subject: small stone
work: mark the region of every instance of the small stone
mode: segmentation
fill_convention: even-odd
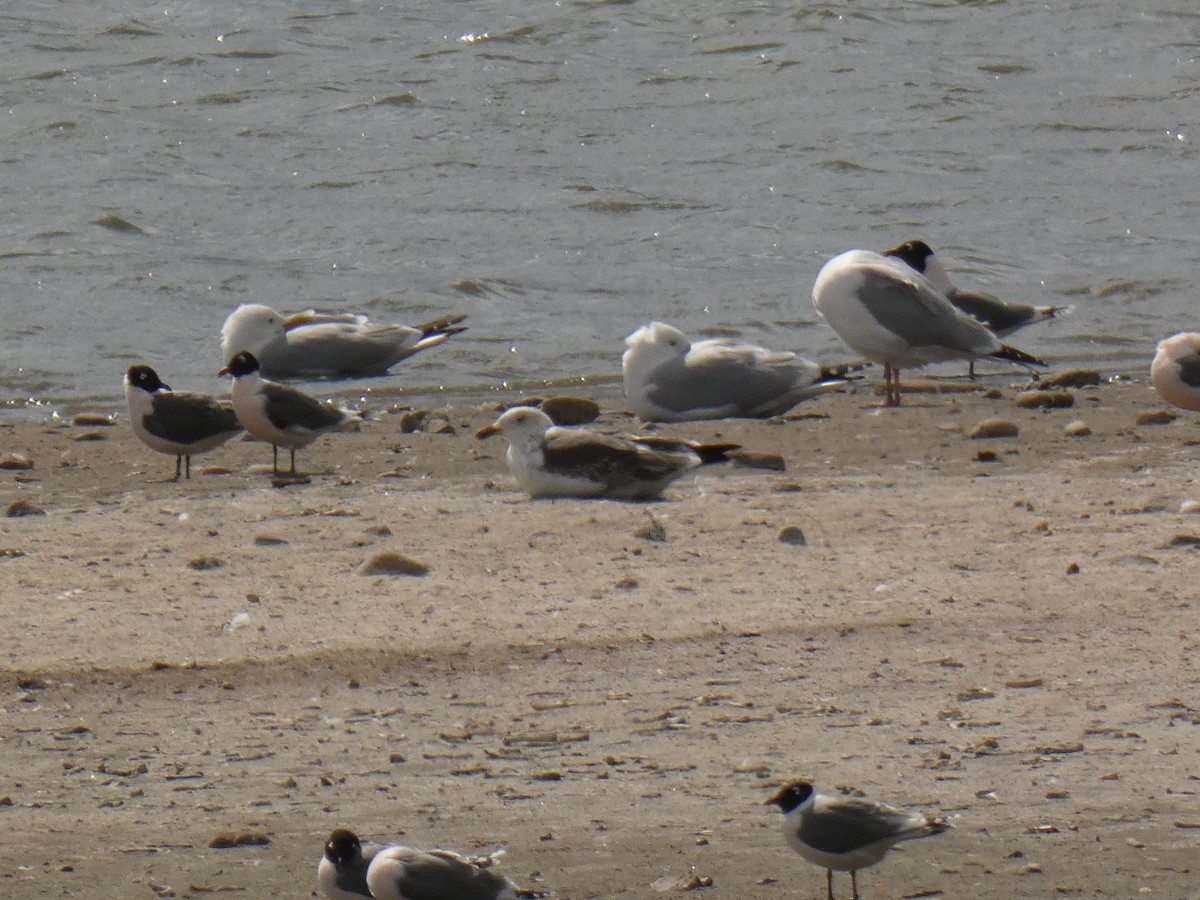
[[[1015,437],[1019,435],[1019,427],[1014,423],[1005,419],[991,418],[982,421],[967,433],[968,439]]]
[[[1139,414],[1136,419],[1136,425],[1165,425],[1170,424],[1176,420],[1177,415],[1169,410],[1162,409],[1158,410],[1147,411]]]
[[[1182,501],[1180,505],[1180,512],[1184,514],[1189,514],[1200,513],[1200,501],[1193,499]]]
[[[996,462],[999,458],[997,453],[991,449],[980,449],[974,456],[975,461],[980,462]]]
[[[1018,394],[1015,400],[1016,405],[1021,408],[1068,408],[1074,405],[1074,394],[1069,391],[1028,390]]]
[[[1074,420],[1066,425],[1064,429],[1064,435],[1071,437],[1082,437],[1091,435],[1092,431],[1089,425],[1083,420]]]
[[[9,453],[0,458],[0,470],[31,470],[34,466],[32,460],[22,454],[13,452],[15,453]]]
[[[634,531],[634,536],[640,539],[656,542],[665,542],[667,538],[666,530],[661,521],[652,514],[647,512],[648,522]]]
[[[10,503],[6,509],[5,517],[19,517],[45,515],[45,511],[40,507],[33,504],[23,499],[18,499]]]
[[[220,568],[225,564],[221,560],[215,557],[198,557],[190,560],[187,564],[189,568],[199,571],[210,570]]]
[[[385,551],[374,555],[363,563],[359,569],[359,574],[367,576],[382,575],[402,575],[418,577],[426,576],[432,571],[429,566],[416,560],[397,553]]]
[[[73,417],[72,422],[73,426],[100,427],[111,427],[114,423],[113,418],[107,415],[92,413],[80,413]]]
[[[1195,547],[1200,546],[1200,535],[1184,533],[1180,533],[1173,536],[1170,541],[1166,544],[1166,548],[1185,547]]]
[[[548,398],[542,402],[541,408],[553,421],[556,425],[569,426],[588,424],[595,421],[600,416],[600,407],[595,401],[585,398],[564,396]]]
[[[254,539],[254,544],[260,546],[274,546],[285,545],[289,542],[287,540],[277,536],[268,534],[259,534]]]
[[[735,464],[743,467],[781,472],[786,471],[786,462],[780,454],[768,452],[741,450],[735,450],[726,454]]]
[[[1037,388],[1044,389],[1093,386],[1101,383],[1101,375],[1097,370],[1081,369],[1073,369],[1048,376],[1037,383]]]
[[[795,546],[807,546],[807,540],[801,528],[797,526],[785,526],[780,531],[778,535],[778,542]]]
[[[410,434],[420,431],[425,420],[429,415],[429,410],[422,409],[408,411],[402,414],[400,420],[401,432],[405,434]]]
[[[259,832],[244,832],[240,833],[222,832],[215,836],[210,842],[209,847],[215,849],[226,849],[250,846],[265,846],[271,843],[269,838],[266,834]]]
[[[1066,575],[1076,575],[1080,573],[1080,567],[1077,562],[1071,562],[1068,566],[1066,570]]]
[[[86,431],[76,436],[73,441],[80,442],[97,442],[107,440],[107,435],[99,431]]]

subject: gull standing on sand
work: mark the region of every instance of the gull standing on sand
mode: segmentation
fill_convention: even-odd
[[[481,438],[502,432],[508,442],[506,457],[508,468],[523,489],[533,498],[555,497],[604,498],[635,500],[658,498],[668,484],[700,465],[725,461],[728,453],[740,445],[729,443],[702,443],[662,437],[611,436],[581,429],[559,427],[540,409],[522,406],[509,409],[492,424],[476,433]]]
[[[243,431],[231,402],[196,392],[175,392],[162,382],[153,368],[140,364],[129,367],[124,380],[124,388],[133,432],[144,444],[155,451],[177,457],[173,481],[179,481],[183,461],[185,478],[190,479],[190,464],[192,456],[214,449]]]
[[[887,251],[883,255],[900,259],[921,274],[957,308],[978,320],[999,337],[1006,336],[1026,326],[1050,320],[1063,313],[1069,312],[1070,306],[1037,306],[1003,300],[989,293],[958,289],[951,281],[943,266],[927,243],[921,240],[909,240]],[[974,377],[974,359],[969,364],[969,376]]]
[[[1177,407],[1200,412],[1200,333],[1184,333],[1177,334],[1158,342],[1151,369],[1152,382],[1157,391],[1165,401]]]
[[[816,792],[810,780],[797,780],[784,786],[765,803],[778,806],[783,816],[783,832],[788,845],[807,861],[827,869],[827,900],[834,900],[832,888],[833,870],[851,872],[853,899],[859,900],[856,881],[856,871],[880,862],[895,843],[940,834],[951,827],[946,821],[916,812],[897,808],[865,799],[829,797]]]
[[[221,331],[222,358],[227,360],[241,350],[255,354],[266,377],[293,378],[309,377],[348,378],[385,374],[392,365],[422,350],[441,344],[451,335],[465,331],[464,315],[447,316],[415,327],[396,324],[378,325],[370,323],[365,316],[353,314],[322,314],[311,310],[288,317],[262,304],[242,304],[227,317]]]
[[[361,420],[361,413],[319,401],[301,391],[261,378],[257,359],[249,352],[243,351],[236,354],[218,374],[233,376],[231,395],[234,409],[241,424],[253,436],[273,445],[273,472],[278,475],[278,449],[281,445],[289,449],[291,457],[290,475],[295,475],[295,451],[309,445],[325,432],[356,430]]]
[[[1002,343],[982,323],[960,311],[923,276],[900,259],[865,250],[849,250],[827,261],[820,271],[813,288],[813,303],[819,313],[849,347],[870,359],[884,365],[886,407],[900,406],[900,369],[942,361],[991,357],[1028,365],[1045,366],[1044,362]]]
[[[651,322],[627,336],[622,362],[625,395],[633,412],[644,421],[671,422],[732,417],[761,418],[781,415],[800,402],[846,382],[793,353],[776,351],[727,339],[713,339],[692,343],[680,330],[660,322]]]

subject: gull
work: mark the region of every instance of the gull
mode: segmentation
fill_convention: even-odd
[[[841,339],[856,352],[884,365],[886,407],[900,405],[900,370],[933,362],[991,357],[1029,365],[1045,366],[1043,361],[1002,343],[982,323],[960,311],[922,275],[900,259],[865,250],[849,250],[827,261],[820,271],[813,288],[814,306]]]
[[[476,433],[480,438],[501,432],[509,442],[506,457],[508,468],[521,486],[532,498],[553,497],[607,498],[633,500],[658,498],[669,483],[702,464],[724,461],[728,452],[739,448],[731,443],[703,443],[663,437],[612,436],[581,429],[557,427],[546,413],[533,407],[519,406],[505,412],[492,424]]]
[[[859,900],[856,881],[857,870],[879,863],[896,843],[942,833],[951,827],[945,820],[863,799],[830,797],[816,792],[810,780],[796,780],[784,786],[765,803],[778,806],[783,815],[783,832],[788,845],[807,861],[827,869],[827,900],[833,900],[832,881],[834,870],[851,872],[853,900]]]
[[[190,479],[190,457],[217,448],[243,430],[230,402],[197,392],[172,391],[150,366],[138,364],[129,367],[124,380],[124,388],[133,432],[145,445],[158,452],[176,456],[176,467],[173,481],[179,481],[183,461],[185,478]]]
[[[245,430],[254,437],[273,444],[273,472],[278,475],[278,448],[282,446],[289,449],[291,457],[290,475],[295,475],[295,451],[309,445],[325,432],[356,430],[361,420],[361,413],[322,402],[296,389],[267,380],[261,376],[257,359],[250,352],[242,351],[236,354],[218,374],[233,376],[231,395],[234,411]]]
[[[357,900],[361,897],[372,897],[367,882],[367,873],[370,863],[378,852],[383,849],[381,845],[374,845],[364,848],[358,837],[348,829],[336,829],[330,835],[325,845],[323,854],[318,866],[318,885],[323,896],[329,900]]]
[[[887,251],[883,255],[900,259],[921,274],[957,308],[978,320],[999,337],[1007,336],[1026,326],[1052,319],[1060,314],[1069,312],[1070,306],[1042,306],[1006,301],[988,293],[959,289],[951,281],[943,266],[927,243],[921,240],[909,240]],[[974,378],[974,359],[969,362],[969,375]]]
[[[1200,333],[1184,333],[1177,334],[1158,342],[1151,368],[1151,376],[1154,387],[1165,401],[1177,407],[1200,412]]]
[[[801,401],[817,395],[844,383],[846,379],[833,376],[816,364],[785,351],[775,351],[727,339],[710,339],[691,344],[682,331],[661,322],[651,322],[628,335],[622,361],[625,394],[633,412],[644,421],[669,422],[732,417],[761,418],[781,415]]]
[[[249,351],[255,355],[265,376],[284,378],[313,377],[344,378],[384,374],[394,364],[422,350],[442,343],[452,335],[467,330],[461,323],[465,315],[446,316],[415,327],[396,324],[379,325],[370,323],[366,316],[354,314],[323,314],[310,310],[288,317],[263,304],[242,304],[227,317],[221,331],[222,358],[227,360],[240,351]]]

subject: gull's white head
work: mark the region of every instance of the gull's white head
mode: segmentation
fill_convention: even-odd
[[[538,408],[526,406],[518,406],[508,410],[498,418],[491,428],[495,431],[501,433],[512,443],[540,442],[548,429],[553,427],[553,421],[545,412]]]
[[[625,341],[628,348],[622,356],[623,370],[626,377],[633,377],[647,374],[665,363],[675,360],[683,360],[691,348],[691,343],[682,331],[664,323],[655,321],[638,329],[627,337]]]
[[[242,304],[227,317],[221,329],[222,358],[227,361],[239,351],[246,351],[261,356],[264,349],[279,341],[286,341],[284,316],[267,306],[260,304]]]

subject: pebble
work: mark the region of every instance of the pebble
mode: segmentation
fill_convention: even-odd
[[[1065,435],[1071,437],[1082,437],[1091,435],[1092,431],[1089,425],[1083,420],[1074,420],[1066,425],[1064,429]]]
[[[1009,437],[1015,437],[1019,435],[1019,427],[1013,422],[998,418],[984,419],[966,434],[969,439],[975,439]]]
[[[285,545],[289,542],[287,540],[277,536],[268,534],[260,534],[254,537],[254,544],[260,546],[274,546]]]
[[[1180,506],[1180,512],[1186,514],[1192,514],[1200,512],[1200,501],[1192,499],[1183,501]]]
[[[214,849],[226,849],[249,846],[265,846],[271,843],[269,838],[266,834],[259,832],[244,832],[240,833],[224,832],[215,836],[210,842],[209,846]]]
[[[10,503],[7,508],[5,513],[6,517],[19,517],[45,515],[45,511],[41,508],[23,499],[18,499]]]
[[[1028,390],[1017,395],[1015,401],[1016,405],[1021,408],[1068,408],[1074,405],[1074,395],[1071,391]]]
[[[73,440],[77,442],[95,442],[107,440],[107,435],[99,431],[86,431],[76,436]]]
[[[807,541],[802,529],[797,526],[786,526],[779,531],[778,540],[781,543],[797,546],[807,546]]]
[[[1141,413],[1136,417],[1136,425],[1165,425],[1170,424],[1176,420],[1177,415],[1169,410],[1154,410]]]
[[[16,453],[9,453],[0,458],[0,470],[28,470],[34,467],[32,460],[22,454]]]
[[[213,557],[197,557],[188,562],[188,567],[194,570],[201,571],[221,568],[224,564],[220,559]]]
[[[368,576],[379,575],[404,575],[418,577],[426,576],[432,571],[429,566],[416,560],[397,553],[385,551],[374,555],[364,562],[359,569],[359,574]]]
[[[1098,371],[1087,369],[1071,369],[1063,372],[1048,376],[1038,382],[1036,386],[1040,389],[1093,386],[1101,383],[1101,376]]]
[[[565,426],[573,426],[587,424],[595,421],[600,416],[600,407],[594,400],[584,398],[564,396],[548,398],[542,402],[541,409],[553,420],[556,425]]]
[[[111,427],[114,423],[114,419],[106,415],[94,413],[81,413],[74,416],[71,423],[76,426],[99,427]]]

